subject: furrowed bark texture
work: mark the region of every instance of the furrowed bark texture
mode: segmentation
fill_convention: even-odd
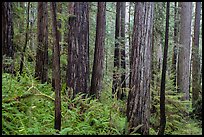
[[[54,63],[55,65],[54,70],[55,78],[54,76],[55,84],[55,117],[54,128],[58,130],[61,130],[61,95],[60,90],[61,92],[60,75],[60,52],[59,37],[59,33],[57,27],[57,13],[56,2],[51,2],[52,21],[53,36],[54,40]]]
[[[178,62],[179,65],[178,70],[179,76],[177,81],[179,81],[178,85],[179,91],[184,93],[184,100],[189,100],[189,89],[190,65],[190,51],[191,33],[191,28],[192,10],[192,2],[181,2],[181,27],[180,34],[180,45],[179,49]]]
[[[38,41],[38,45],[36,53],[36,61],[35,72],[35,76],[39,81],[40,79],[42,84],[48,80],[48,23],[48,17],[47,2],[38,2],[38,23],[37,21],[38,35],[37,37]]]
[[[13,60],[14,58],[14,52],[13,37],[14,33],[13,28],[13,24],[12,15],[13,17],[12,8],[12,2],[3,2],[2,5],[2,55]],[[3,71],[7,73],[13,73],[14,71],[14,64],[11,60],[11,62],[7,64],[2,64]]]
[[[201,2],[196,2],[195,20],[194,31],[194,35],[192,51],[192,104],[195,109],[195,103],[198,99],[199,97],[199,93],[201,90],[201,85],[199,77],[200,73],[200,66],[199,49],[199,40],[200,24],[200,18],[201,14],[200,16],[201,10]]]
[[[150,108],[150,90],[151,68],[151,58],[152,40],[153,14],[154,4],[151,2],[138,2],[135,4],[134,27],[133,34],[132,49],[131,58],[132,56],[131,73],[130,90],[129,92],[127,106],[127,117],[129,125],[129,133],[133,131],[135,127],[136,127],[142,124],[142,126],[137,132],[141,133],[143,135],[147,135],[149,134],[149,130]]]
[[[69,6],[69,21],[68,25],[69,29],[67,40],[68,44],[68,57],[67,62],[68,60],[67,73],[67,86],[69,89],[69,91],[73,90],[73,93],[74,97],[77,93],[81,92],[84,93],[88,93],[89,73],[88,68],[89,70],[89,21],[89,17],[88,2],[71,2]]]
[[[106,15],[106,3],[104,2],[98,2],[97,22],[96,27],[96,33],[95,46],[94,59],[93,70],[92,74],[91,85],[90,94],[96,96],[96,98],[99,98],[101,93],[102,87],[103,70],[104,58],[104,53],[105,39]]]

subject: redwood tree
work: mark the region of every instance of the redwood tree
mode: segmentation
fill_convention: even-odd
[[[59,2],[57,4],[57,12],[61,14],[62,12],[62,4],[63,3]],[[52,49],[52,67],[54,68],[55,65],[53,59],[54,61],[54,46]],[[52,71],[52,86],[54,90],[55,86],[55,84],[54,81],[55,83],[54,77],[55,73],[54,75],[54,71]],[[57,22],[58,28],[59,29],[61,29],[62,25],[61,22],[62,22],[60,18]],[[62,32],[59,31],[59,42],[63,41],[62,40]],[[61,44],[60,46],[60,52],[61,50]]]
[[[89,73],[89,22],[89,17],[88,2],[71,2],[69,6],[69,21],[68,25],[69,31],[66,40],[68,44],[68,54],[67,63],[68,61],[67,68],[67,87],[69,88],[68,92],[73,90],[73,98],[77,93],[81,92],[84,93],[88,93]]]
[[[97,22],[96,27],[96,33],[95,46],[94,59],[92,75],[91,83],[90,94],[96,96],[96,98],[99,98],[100,96],[101,91],[102,87],[103,70],[104,58],[104,53],[105,39],[106,21],[106,2],[98,2]]]
[[[117,2],[116,5],[116,14],[115,29],[115,42],[114,57],[114,63],[113,78],[112,89],[112,93],[113,95],[117,95],[118,96],[117,94],[119,93],[120,75],[119,72],[120,64],[119,53],[120,55],[119,45],[120,29],[120,15],[121,11],[120,2]]]
[[[123,99],[124,95],[124,91],[123,91],[126,86],[125,75],[125,70],[126,66],[125,61],[125,20],[126,8],[125,6],[126,2],[117,2],[116,5],[116,17],[115,34],[115,42],[114,59],[114,63],[113,78],[112,93],[117,95],[117,99]]]
[[[3,54],[4,58],[11,59],[12,61],[7,63],[8,64],[2,64],[3,66],[3,71],[9,73],[13,73],[14,71],[14,64],[13,62],[14,56],[14,52],[13,37],[14,33],[13,28],[13,17],[12,6],[12,2],[3,2],[2,5],[2,56]]]
[[[60,52],[59,37],[59,33],[57,29],[57,14],[56,2],[51,2],[51,6],[52,20],[52,25],[54,45],[54,63],[55,65],[53,69],[54,70],[55,90],[55,117],[54,128],[58,130],[62,129],[61,128],[61,95],[60,90],[61,92],[60,77]]]
[[[127,108],[127,112],[128,128],[129,133],[134,131],[134,129],[138,126],[142,126],[136,131],[140,133],[143,135],[147,135],[149,134],[149,130],[150,108],[150,91],[151,69],[151,59],[152,39],[153,13],[154,6],[153,2],[136,2],[135,5],[134,20],[133,41],[132,39],[131,66],[131,71],[130,90],[128,95]]]
[[[35,76],[39,81],[40,79],[42,84],[48,80],[48,23],[48,15],[47,6],[47,2],[38,2],[38,20],[37,24],[38,32],[37,36],[38,44],[36,54],[36,61],[35,72]]]
[[[125,71],[126,67],[125,56],[126,58],[125,53],[125,22],[126,6],[126,2],[121,2],[121,20],[120,29],[121,27],[120,31],[121,29],[120,35],[121,33],[121,52],[120,50],[121,56],[121,66],[122,70],[121,79],[121,84],[122,90],[119,96],[120,99],[123,99],[124,95],[124,88],[126,88],[126,75]]]
[[[192,10],[192,2],[181,2],[181,17],[180,36],[180,40],[179,44],[180,44],[179,48],[178,57],[178,72],[179,74],[177,78],[178,85],[179,91],[184,93],[184,95],[183,99],[185,100],[189,100],[189,90],[190,66],[190,50],[191,32],[191,28]]]
[[[198,101],[199,93],[201,91],[200,78],[199,80],[200,70],[200,66],[199,49],[199,37],[200,29],[201,7],[201,2],[196,2],[195,18],[194,33],[193,43],[192,52],[192,104],[195,109],[195,104],[197,99]]]
[[[165,106],[165,82],[166,76],[167,60],[168,48],[169,26],[169,14],[170,6],[170,2],[167,2],[166,11],[166,24],[165,41],[164,54],[163,58],[162,73],[161,81],[160,94],[160,128],[158,134],[159,135],[164,135],[165,127],[166,123]]]
[[[178,40],[178,11],[177,7],[178,9],[177,2],[175,2],[174,11],[174,37],[173,35],[174,39],[174,45],[173,49],[172,64],[172,68],[174,75],[174,86],[176,86],[176,71],[177,57]]]

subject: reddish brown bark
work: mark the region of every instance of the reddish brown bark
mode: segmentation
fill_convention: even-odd
[[[69,90],[73,90],[73,96],[80,92],[84,93],[88,93],[89,73],[88,68],[89,70],[89,21],[89,17],[88,2],[73,2],[75,3],[70,3],[69,16],[69,22],[68,24],[69,30],[67,38],[68,48],[68,56],[67,63],[68,61],[67,68],[67,86]]]
[[[135,2],[134,28],[133,33],[132,50],[131,55],[132,59],[131,70],[131,74],[130,89],[128,97],[127,106],[127,113],[128,127],[128,131],[129,133],[133,132],[135,127],[142,125],[142,127],[138,130],[136,131],[143,135],[147,135],[149,134],[149,130],[150,108],[150,91],[151,69],[151,58],[152,34],[153,18],[153,14],[154,4],[151,2],[137,2],[136,4]]]
[[[104,58],[105,35],[106,25],[106,3],[104,2],[98,2],[97,22],[96,27],[96,33],[95,46],[94,59],[92,75],[91,83],[90,94],[96,96],[96,98],[99,98],[101,93],[102,87],[103,70]]]
[[[3,2],[2,5],[2,54],[5,58],[9,59],[10,57],[11,61],[7,64],[2,64],[3,71],[7,73],[14,73],[14,65],[13,61],[14,57],[14,52],[13,37],[14,33],[13,29],[12,10],[12,2]]]
[[[47,20],[48,15],[47,6],[47,2],[38,2],[38,21],[37,25],[38,31],[38,35],[37,39],[38,41],[38,45],[36,54],[36,58],[35,75],[36,79],[41,80],[41,83],[43,83],[47,81],[48,79],[48,45],[48,18]]]
[[[53,36],[54,40],[54,61],[55,67],[53,68],[54,70],[55,90],[55,117],[54,128],[58,130],[62,129],[61,128],[61,95],[60,90],[61,92],[60,74],[60,52],[59,37],[59,33],[57,29],[57,14],[56,16],[57,11],[56,6],[56,2],[51,2],[52,21]]]

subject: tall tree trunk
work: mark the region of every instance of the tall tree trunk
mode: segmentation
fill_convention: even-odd
[[[54,76],[55,78],[55,74],[52,68],[52,85],[53,90],[55,90],[55,81]],[[53,69],[55,67],[54,60],[54,45],[52,48],[52,67]]]
[[[35,13],[35,9],[34,6],[35,8],[35,3],[30,3],[30,10],[31,14],[30,21],[30,33],[29,31],[30,35],[30,45],[29,43],[31,50],[34,50],[35,48],[35,41],[34,43],[35,39],[35,35],[34,32],[32,32],[36,19],[35,16],[36,11]]]
[[[25,54],[24,56],[25,53],[28,40],[29,30],[29,16],[30,6],[30,2],[28,2],[27,15],[27,23],[25,37],[25,42],[22,53],[21,54],[21,61],[20,65],[19,74],[21,75],[23,71],[23,66],[24,58]]]
[[[62,4],[63,3],[59,2],[57,4],[57,11],[60,15],[61,17],[62,11]],[[61,29],[62,27],[62,21],[60,18],[57,22],[58,26],[58,29]],[[62,39],[62,32],[59,31],[59,40],[61,43]],[[61,47],[61,46],[60,45],[60,47]]]
[[[131,55],[132,45],[131,46],[132,42],[131,39],[132,41],[131,36],[132,36],[131,29],[132,31],[131,26],[131,17],[130,19],[131,15],[131,6],[132,8],[131,3],[130,1],[129,6],[129,23],[128,30],[129,40],[128,38],[129,42],[129,70],[130,70],[129,74],[129,78],[128,87],[130,87],[131,79],[131,64],[132,60],[131,57],[132,59]]]
[[[162,32],[160,31],[162,28],[162,26],[160,26],[160,23],[162,23],[162,20],[159,18],[164,18],[165,14],[164,16],[163,12],[159,12],[165,10],[163,4],[163,2],[158,2],[160,3],[155,4],[155,13],[157,13],[155,17],[155,21],[158,21],[153,24],[153,29],[152,46],[152,85],[154,89],[154,90],[159,91],[160,89],[161,80],[159,76],[161,71],[162,71],[162,62],[163,58],[162,43]],[[159,95],[159,92],[156,92],[156,96],[157,95]],[[152,93],[152,97],[154,95],[155,93]]]
[[[44,54],[43,65],[44,63],[42,81],[43,83],[48,81],[48,11],[47,2],[45,2],[44,15],[44,20],[43,29],[44,45],[44,49],[43,56]]]
[[[178,65],[179,63],[178,71],[179,75],[178,79],[179,83],[178,84],[179,92],[183,92],[184,94],[184,100],[189,100],[189,86],[190,68],[190,48],[191,32],[191,28],[192,10],[192,2],[181,2],[181,22],[180,41],[180,45],[178,59]]]
[[[150,108],[150,91],[151,69],[151,50],[152,40],[153,12],[154,6],[153,2],[138,2],[135,4],[134,27],[133,33],[132,50],[131,79],[129,95],[128,94],[127,109],[127,118],[129,125],[128,130],[129,128],[129,133],[134,131],[134,130],[137,126],[141,126],[141,128],[136,131],[140,133],[143,135],[147,135],[149,134],[149,130]]]
[[[121,79],[121,87],[122,87],[119,97],[121,99],[123,99],[124,95],[124,91],[126,87],[126,63],[125,59],[126,61],[125,57],[126,59],[125,50],[125,22],[126,6],[126,2],[121,2],[121,25],[120,23],[121,31],[121,52],[120,50],[121,54],[120,52],[121,56],[121,66],[122,70]]]
[[[70,97],[72,96],[70,95],[74,93],[70,93],[75,89],[74,84],[74,76],[76,72],[75,71],[76,66],[75,68],[74,57],[74,53],[76,54],[74,50],[75,50],[75,36],[76,38],[74,31],[74,24],[76,24],[76,16],[74,16],[74,2],[70,2],[68,6],[69,6],[69,12],[67,12],[71,15],[68,18],[68,23],[67,30],[69,30],[66,37],[66,41],[68,44],[68,50],[66,51],[68,51],[67,55],[68,53],[67,63],[67,67],[66,78],[67,76],[66,84],[68,88],[68,96]]]
[[[61,97],[60,90],[61,92],[60,77],[60,53],[59,36],[59,32],[57,28],[57,13],[56,2],[51,2],[51,6],[52,20],[52,24],[54,43],[54,60],[55,68],[54,66],[55,82],[55,119],[54,128],[58,130],[62,129],[61,128]]]
[[[12,2],[3,2],[2,5],[2,54],[4,57],[2,58],[10,59],[12,60],[5,64],[1,64],[3,65],[3,72],[9,73],[13,74],[14,72],[14,61],[13,63],[14,56],[14,52],[13,37],[14,33],[13,28],[13,20],[12,6]]]
[[[200,78],[199,80],[200,70],[200,66],[199,49],[199,40],[200,26],[201,6],[201,2],[196,2],[195,19],[194,31],[194,35],[192,51],[192,105],[194,109],[196,107],[195,104],[198,99],[199,95],[200,90],[201,92]]]
[[[38,31],[38,35],[37,40],[38,38],[38,45],[36,55],[36,63],[35,72],[35,76],[39,81],[40,79],[42,84],[48,80],[48,23],[48,19],[47,2],[38,2],[38,25],[37,23]]]
[[[176,75],[176,71],[177,57],[177,51],[178,45],[177,47],[178,43],[178,19],[177,15],[178,17],[178,11],[177,13],[178,9],[177,10],[178,6],[177,8],[177,2],[175,2],[174,11],[174,45],[173,49],[172,64],[172,68],[174,76],[174,85],[176,88],[176,77],[177,79]]]
[[[62,13],[62,4],[63,3],[59,2],[57,4],[57,13],[61,13],[60,14]],[[54,74],[55,76],[54,71],[52,71],[52,86],[54,90],[55,86],[55,82],[54,84],[55,81],[54,76]],[[54,69],[54,64],[55,66],[53,59],[54,61],[54,46],[52,49],[52,66]],[[59,31],[61,28],[62,24],[61,23],[61,19],[57,20],[57,24]],[[62,40],[62,32],[58,31],[59,33],[59,42],[63,41]],[[62,44],[61,46],[60,44],[60,52],[61,50]]]
[[[120,58],[119,60],[120,53],[119,44],[120,46],[119,42],[120,32],[120,20],[121,22],[120,18],[121,14],[120,15],[121,11],[120,2],[117,2],[116,5],[116,17],[115,32],[115,43],[114,58],[114,65],[113,76],[112,91],[113,97],[117,92],[118,94],[118,90],[120,89],[118,89],[120,82],[120,76],[119,72],[120,64]]]
[[[18,2],[21,4],[19,5],[22,10],[20,13],[21,13],[21,22],[20,20],[17,24],[18,29],[19,27],[19,31],[23,36],[24,31],[25,17],[25,2]],[[22,41],[22,43],[23,43],[23,42]]]
[[[169,14],[170,6],[170,2],[167,2],[166,11],[166,24],[165,41],[164,54],[163,58],[162,73],[161,81],[160,96],[160,128],[158,134],[159,135],[164,135],[165,127],[166,123],[165,106],[165,84],[166,74],[167,60],[168,48],[169,26]]]
[[[95,44],[94,61],[92,74],[91,85],[90,94],[96,96],[96,98],[99,98],[101,93],[102,85],[103,72],[104,56],[105,37],[106,23],[106,2],[98,2],[97,22],[96,27],[96,35]]]
[[[181,28],[181,2],[178,2],[178,20],[179,18],[178,23],[178,40],[177,55],[177,69],[176,73],[178,74],[176,74],[177,80],[176,78],[177,86],[177,92],[180,92],[179,85],[182,85],[180,84],[181,82],[180,80],[179,82],[179,77],[181,77],[180,74],[179,70],[180,66],[179,57],[180,46],[180,42]]]
[[[89,16],[88,6],[88,2],[79,2],[76,6],[76,10],[75,12],[80,14],[77,19],[78,19],[78,22],[80,22],[77,28],[78,39],[79,37],[81,38],[79,39],[78,40],[78,47],[77,70],[78,70],[76,74],[77,78],[76,88],[76,92],[74,93],[80,93],[78,92],[86,93],[87,95],[88,91],[88,86],[89,76],[88,72],[89,66],[88,62],[89,62],[88,58],[89,36],[89,21],[88,14]]]
[[[73,6],[72,11],[72,15],[69,16],[69,28],[70,28],[67,40],[68,42],[68,55],[67,84],[68,88],[73,89],[73,97],[78,93],[80,92],[88,94],[89,73],[88,68],[89,70],[89,21],[89,17],[88,2],[74,2],[72,6]]]
[[[36,60],[35,73],[35,77],[39,80],[43,79],[42,78],[42,74],[43,60],[42,61],[43,57],[42,49],[43,45],[43,30],[42,32],[43,26],[43,2],[38,2],[38,16],[37,29],[38,37],[37,35],[38,45],[36,53]]]
[[[125,50],[126,60],[126,64],[125,62],[126,66],[126,87],[129,87],[127,86],[129,83],[129,71],[128,73],[129,69],[129,57],[130,59],[129,54],[129,47],[130,45],[129,36],[130,38],[129,33],[129,24],[130,26],[129,21],[129,14],[130,2],[126,2],[126,6],[125,21],[125,32],[126,36],[124,37],[126,37],[125,40],[126,38],[125,45],[126,52]]]
[[[129,14],[130,2],[126,2],[125,11],[125,53],[126,59],[125,63],[126,73],[125,77],[126,77],[125,83],[126,82],[126,87],[128,87],[127,84],[129,83],[128,79],[129,81],[129,71],[128,73],[129,69],[129,44],[130,46],[129,37]]]

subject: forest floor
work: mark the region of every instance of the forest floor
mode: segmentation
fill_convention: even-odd
[[[12,77],[11,75],[3,73],[2,76],[2,134],[10,135],[14,134],[15,135],[19,134],[22,135],[51,135],[56,134],[54,127],[54,93],[50,84],[41,84],[32,77],[27,75],[22,76],[20,82],[17,81],[17,77]],[[66,94],[65,85],[62,85],[62,105],[61,109],[62,115],[62,122],[61,131],[57,133],[63,135],[81,134],[79,135],[89,134],[96,135],[94,134],[110,135],[117,134],[121,135],[127,133],[127,125],[125,113],[126,104],[125,101],[118,100],[112,97],[111,93],[111,89],[107,88],[103,90],[100,100],[92,99],[88,97],[82,99],[82,94],[78,94],[74,99],[70,99]],[[202,135],[202,123],[197,120],[191,118],[187,116],[182,115],[173,115],[173,117],[167,113],[167,123],[166,127],[165,134],[181,135]],[[159,120],[158,119],[158,113],[151,114],[150,125],[150,135],[156,135],[158,130],[157,129]],[[176,108],[171,108],[171,105],[169,109],[167,106],[167,111]]]

